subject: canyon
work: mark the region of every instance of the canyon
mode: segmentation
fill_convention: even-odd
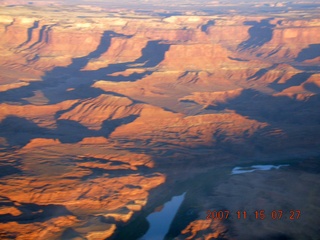
[[[292,2],[260,5],[249,1],[238,7],[228,1],[224,4],[214,0],[204,8],[204,1],[182,5],[153,1],[143,4],[122,4],[112,1],[91,3],[85,1],[70,5],[63,1],[50,3],[21,1],[0,1],[0,239],[140,239],[148,230],[147,216],[158,211],[174,196],[185,194],[185,198],[172,223],[165,239],[315,239],[320,235],[315,223],[319,221],[320,143],[320,4]],[[260,221],[249,215],[248,220],[232,218],[225,221],[206,218],[206,210],[229,210],[234,213],[245,208],[248,212],[263,208],[266,212],[281,209],[288,214],[293,209],[303,211],[301,219],[276,221],[270,218]],[[278,165],[289,164],[284,168],[231,175],[234,166]]]

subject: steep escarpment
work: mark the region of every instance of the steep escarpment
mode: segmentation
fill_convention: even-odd
[[[147,44],[145,39],[167,41],[181,48],[186,43],[220,44],[231,51],[237,49],[241,52],[248,52],[252,58],[252,50],[256,56],[267,57],[273,60],[277,58],[295,59],[301,50],[313,44],[317,44],[317,32],[318,24],[317,20],[309,21],[282,19],[267,20],[269,19],[246,17],[235,17],[227,19],[223,17],[198,17],[194,19],[190,17],[170,17],[162,19],[158,18],[124,20],[117,18],[110,18],[111,22],[106,19],[95,18],[88,20],[86,18],[76,21],[72,19],[62,21],[58,19],[11,16],[6,15],[1,19],[3,36],[1,40],[1,46],[5,49],[15,49],[15,53],[24,53],[23,57],[31,61],[40,62],[51,57],[50,61],[58,61],[53,58],[64,58],[67,64],[67,58],[74,58],[86,55],[96,49],[99,43],[100,37],[104,30],[108,29],[122,35],[122,37],[115,34],[108,52],[101,55],[102,59],[110,61],[111,57],[118,61],[132,61],[139,56],[139,52]],[[205,32],[200,29],[209,21],[214,21],[214,24],[208,25]],[[214,50],[223,58],[223,54],[217,45]],[[201,46],[195,45],[194,51],[200,51]],[[190,46],[190,50],[186,50],[184,54],[193,54]],[[304,35],[298,34],[303,29]],[[267,36],[261,36],[261,31]],[[206,49],[206,44],[201,47]],[[205,53],[209,55],[211,50]],[[250,43],[255,41],[255,45]],[[235,58],[238,56],[229,56]]]

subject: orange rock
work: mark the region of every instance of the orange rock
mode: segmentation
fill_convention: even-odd
[[[210,105],[215,106],[220,103],[225,103],[228,101],[240,96],[241,92],[242,94],[243,89],[234,89],[236,90],[232,90],[220,92],[195,92],[190,96],[186,96],[182,98],[178,99],[181,101],[193,101],[199,104],[206,106]]]
[[[89,128],[90,129],[99,130],[104,120],[110,120],[119,119],[127,117],[131,115],[139,115],[142,107],[141,105],[133,105],[131,100],[127,98],[123,97],[118,97],[110,95],[101,94],[100,96],[94,99],[89,99],[81,103],[71,110],[61,115],[60,119],[64,119],[76,121]]]
[[[200,239],[199,237],[201,237],[201,239],[206,239],[204,240],[214,239],[218,238],[221,234],[224,234],[227,230],[227,229],[220,220],[196,220],[192,222],[183,230],[180,232],[184,235],[187,235],[185,239]],[[191,233],[191,236],[187,236],[190,235]]]
[[[0,210],[0,215],[9,214],[11,214],[13,216],[17,216],[21,214],[22,212],[18,209],[15,207],[1,207]]]
[[[0,92],[4,92],[8,90],[18,88],[20,87],[29,85],[29,83],[23,82],[20,82],[16,83],[8,84],[0,85]]]
[[[102,231],[94,231],[87,234],[86,236],[88,240],[96,240],[105,239],[109,237],[113,234],[116,229],[116,228],[115,224],[112,224],[108,230]]]
[[[24,118],[37,124],[41,127],[46,127],[51,128],[55,127],[56,122],[55,118],[55,114],[59,111],[67,109],[77,102],[77,100],[71,100],[63,102],[53,105],[44,106],[26,105],[22,106],[16,105],[12,105],[4,103],[0,104],[0,121],[4,119],[9,116],[15,116]]]
[[[106,138],[102,137],[89,137],[82,139],[82,141],[78,143],[83,144],[104,144],[108,143],[108,140]]]
[[[57,139],[51,139],[39,138],[35,138],[37,139],[33,139],[23,148],[25,149],[38,147],[52,145],[61,144],[59,140]]]

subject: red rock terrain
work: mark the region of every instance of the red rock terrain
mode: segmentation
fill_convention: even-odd
[[[192,208],[196,214],[185,218],[175,230],[172,226],[169,235],[178,239],[249,239],[248,232],[243,230],[245,223],[234,220],[227,222],[205,219],[206,209],[228,206],[235,211],[258,199],[257,206],[270,210],[282,204],[298,208],[302,205],[300,192],[291,189],[296,181],[301,192],[304,184],[317,185],[319,179],[316,170],[320,166],[311,158],[319,156],[320,136],[319,94],[320,90],[319,60],[320,56],[320,21],[317,9],[298,10],[299,3],[292,4],[290,12],[287,5],[270,5],[266,11],[258,15],[249,11],[262,7],[251,4],[248,12],[240,7],[234,15],[229,4],[221,6],[212,2],[209,6],[221,7],[221,13],[203,12],[196,3],[193,10],[181,10],[174,14],[169,6],[151,12],[147,3],[145,13],[137,6],[131,10],[114,8],[107,9],[102,6],[74,5],[71,10],[57,4],[39,7],[43,2],[35,0],[34,5],[21,2],[2,2],[0,10],[0,157],[0,239],[122,239],[141,219],[141,231],[127,240],[142,237],[145,226],[145,217],[157,207],[161,206],[176,189],[187,191],[185,208]],[[232,166],[259,161],[272,162],[306,157],[309,161],[292,166],[291,172],[272,173],[274,180],[266,183],[267,175],[257,173],[253,176],[229,177]],[[251,221],[251,232],[255,239],[265,239],[278,231],[287,232],[290,239],[304,229],[295,225],[295,231],[284,223],[272,227],[268,221],[262,227],[272,230],[258,232],[259,222]],[[308,231],[296,239],[314,239],[318,232],[312,224],[317,221],[316,197],[320,192],[312,187],[305,212],[314,212],[305,219]],[[279,183],[292,190],[283,195]],[[246,200],[237,201],[242,192],[246,193]],[[248,190],[246,182],[252,183],[253,193]],[[284,183],[285,178],[290,179],[291,183]]]

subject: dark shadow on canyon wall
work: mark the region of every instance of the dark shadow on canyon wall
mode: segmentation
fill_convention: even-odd
[[[99,58],[102,54],[106,52],[110,46],[112,37],[123,37],[124,35],[113,33],[115,32],[109,31],[105,31],[102,35],[98,46],[94,51],[85,56],[77,58],[73,58],[71,64],[65,67],[57,67],[55,68],[51,71],[46,73],[46,74],[43,78],[44,81],[49,81],[52,79],[59,78],[64,75],[69,76],[67,75],[72,75],[72,77],[75,73],[77,75],[81,73],[80,70],[87,65],[90,60],[95,58]]]
[[[48,129],[42,128],[37,125],[31,121],[29,121],[26,119],[14,116],[9,116],[0,122],[0,136],[5,138],[9,145],[11,146],[18,145],[23,146],[27,144],[31,139],[39,137],[44,137],[48,136],[50,132]]]
[[[20,224],[26,224],[31,223],[44,222],[52,218],[61,216],[72,215],[72,213],[65,207],[61,205],[50,204],[48,205],[40,205],[32,203],[21,203],[21,202],[17,204],[13,202],[7,197],[0,196],[0,206],[11,206],[16,208],[22,213],[17,216],[10,214],[4,214],[0,215],[0,223],[16,222]]]
[[[207,23],[201,26],[201,31],[207,33],[207,32],[210,27],[215,25],[215,21],[213,20],[209,20]]]
[[[320,87],[314,83],[305,83],[304,86],[304,88],[308,91],[318,94],[320,94]]]
[[[310,44],[308,48],[305,48],[301,50],[301,51],[296,58],[295,61],[302,62],[306,60],[313,59],[317,57],[320,57],[320,44]]]
[[[80,167],[83,169],[87,169],[91,171],[91,173],[80,178],[80,181],[87,181],[91,179],[95,179],[103,176],[107,174],[108,179],[115,178],[119,178],[119,176],[124,177],[130,176],[138,173],[141,174],[143,173],[142,169],[143,170],[146,172],[150,172],[155,170],[151,170],[148,168],[145,170],[143,169],[147,167],[138,167],[138,169],[137,170],[127,169],[117,169],[111,170],[113,169],[107,169],[96,167]]]
[[[256,80],[260,78],[264,75],[270,70],[274,69],[275,65],[272,66],[268,68],[263,68],[259,70],[253,75],[247,78],[247,80]]]
[[[48,31],[52,26],[47,25],[43,25],[40,30],[39,32],[39,36],[37,41],[28,47],[28,49],[31,49],[37,45],[43,42],[48,43]]]
[[[319,88],[316,84],[312,83],[308,83],[306,82],[314,73],[314,71],[306,71],[308,70],[301,72],[294,75],[283,83],[279,82],[284,74],[286,73],[284,72],[279,72],[279,77],[277,78],[272,82],[268,84],[268,87],[278,92],[282,92],[282,91],[291,87],[298,86],[299,86],[304,83],[303,87],[307,90],[311,92],[318,93],[318,88]],[[275,70],[279,64],[275,64],[270,67],[261,69],[259,70],[253,75],[247,78],[247,81],[256,81],[263,77],[271,71]]]
[[[225,103],[219,103],[215,106],[208,106],[207,109],[217,110],[232,109],[244,116],[248,116],[249,118],[257,120],[261,122],[266,122],[270,124],[287,123],[297,124],[301,125],[316,124],[320,124],[320,112],[316,111],[320,106],[320,95],[315,95],[304,101],[295,100],[286,96],[273,96],[251,89],[247,89],[242,91],[241,95],[235,98],[231,99]]]
[[[102,136],[106,137],[110,137],[108,136],[118,127],[122,125],[125,125],[130,123],[136,120],[139,116],[137,115],[130,115],[130,116],[119,119],[116,119],[106,120],[102,123],[101,130],[102,131],[104,135]]]
[[[105,120],[102,125],[100,130],[92,130],[75,121],[70,120],[58,119],[56,122],[57,126],[53,129],[51,129],[40,127],[31,121],[27,120],[27,119],[14,116],[9,116],[4,119],[0,124],[0,136],[5,138],[10,146],[18,146],[22,147],[29,143],[32,139],[39,138],[59,139],[60,142],[65,143],[76,143],[87,137],[93,137],[102,136],[107,138],[116,128],[122,125],[127,124],[134,121],[138,116],[136,115],[132,115],[119,119],[109,120]]]
[[[164,57],[166,50],[167,52],[170,46],[169,44],[161,44],[160,41],[149,41],[146,46],[146,47],[142,49],[142,56],[137,59],[134,62],[126,64],[128,68],[128,64],[144,64],[143,67],[154,67],[164,60]]]
[[[286,96],[273,96],[261,93],[252,89],[248,89],[243,91],[241,95],[235,98],[231,99],[225,103],[219,103],[215,106],[208,106],[207,108],[213,110],[232,110],[241,115],[260,122],[264,122],[269,125],[258,130],[252,135],[244,133],[240,138],[241,142],[234,141],[222,132],[217,132],[214,137],[216,140],[216,147],[230,153],[239,154],[243,156],[258,151],[266,153],[275,152],[277,149],[282,151],[290,149],[290,147],[298,146],[302,149],[316,148],[319,144],[320,134],[319,135],[320,121],[320,112],[316,110],[320,108],[320,95],[315,95],[304,101],[295,100]],[[274,131],[280,130],[283,133],[274,135]],[[290,141],[285,140],[290,138]]]
[[[18,46],[18,48],[20,48],[27,44],[31,41],[32,37],[33,30],[38,28],[39,26],[39,21],[35,21],[32,27],[28,28],[27,31],[27,40]]]
[[[22,171],[18,168],[14,166],[10,165],[2,165],[1,163],[0,180],[3,177],[9,176],[15,174],[22,174]]]
[[[14,102],[18,102],[22,104],[28,104],[28,101],[24,99],[26,98],[34,96],[34,92],[38,90],[42,91],[45,97],[49,99],[49,104],[54,104],[66,100],[77,99],[94,98],[105,92],[102,90],[91,87],[96,80],[105,80],[117,82],[128,81],[133,82],[152,74],[152,71],[148,70],[141,73],[134,72],[128,76],[121,75],[115,76],[110,76],[114,73],[136,68],[135,65],[139,65],[138,68],[153,68],[163,61],[165,53],[169,48],[170,44],[164,44],[159,41],[149,41],[146,46],[142,49],[142,55],[134,61],[115,64],[110,64],[106,67],[95,70],[82,70],[89,62],[92,59],[98,58],[109,49],[111,43],[111,39],[115,37],[126,38],[132,37],[109,31],[105,31],[102,35],[97,49],[83,57],[77,58],[73,58],[71,64],[65,67],[56,67],[51,71],[46,73],[41,82],[32,82],[27,86],[6,91],[0,97],[0,102],[4,102],[9,101]],[[67,90],[73,88],[72,92]]]
[[[75,239],[79,238],[80,239],[82,238],[81,234],[77,232],[72,228],[68,228],[62,233],[61,238],[61,240],[66,240]]]
[[[300,85],[306,81],[312,76],[312,73],[304,72],[300,73],[298,73],[293,76],[284,83],[278,83],[278,81],[272,82],[274,83],[269,84],[269,87],[275,90],[280,92],[284,90],[285,89],[295,86],[299,86]]]
[[[242,51],[247,50],[253,49],[259,47],[260,47],[271,40],[273,35],[273,30],[275,25],[269,23],[270,19],[264,19],[259,22],[253,21],[248,21],[243,24],[247,25],[252,26],[248,31],[250,38],[243,42],[238,45],[238,50]]]

